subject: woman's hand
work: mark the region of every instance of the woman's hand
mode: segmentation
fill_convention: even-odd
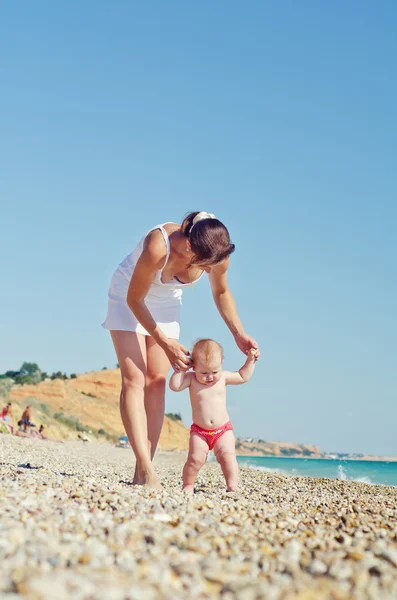
[[[254,363],[258,360],[259,356],[259,350],[252,348],[248,351],[247,358],[247,362],[251,362]]]
[[[163,347],[166,354],[170,362],[173,369],[177,372],[181,371],[185,371],[189,369],[191,365],[191,360],[189,355],[189,351],[175,339],[168,339]]]
[[[256,361],[260,355],[257,342],[250,336],[244,332],[242,333],[238,333],[234,336],[236,344],[241,351],[248,356],[249,351],[252,349],[256,351]]]

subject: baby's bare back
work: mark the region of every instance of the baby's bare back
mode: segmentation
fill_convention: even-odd
[[[193,375],[190,387],[190,397],[192,408],[192,412],[193,422],[197,425],[205,429],[214,429],[223,425],[229,420],[226,404],[226,388],[225,377],[222,373],[221,379],[217,383],[209,385],[200,384]]]

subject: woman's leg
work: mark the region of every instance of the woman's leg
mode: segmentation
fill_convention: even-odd
[[[164,419],[165,401],[165,391],[166,381],[170,365],[169,361],[163,349],[157,344],[153,338],[148,336],[146,340],[147,366],[145,392],[145,407],[147,420],[148,442],[151,457],[152,459],[156,450]]]
[[[147,441],[148,436],[147,421],[144,402],[144,392],[146,376],[146,347],[145,336],[133,332],[123,331],[110,331],[120,366],[122,379],[122,389],[120,397],[120,408],[123,424],[136,458],[136,467],[134,479],[134,483],[154,487],[161,487],[153,467]]]

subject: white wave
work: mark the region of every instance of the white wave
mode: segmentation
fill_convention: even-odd
[[[376,485],[369,477],[363,476],[364,477],[360,477],[352,479],[352,481],[360,482],[361,483],[365,483],[371,485]]]
[[[275,474],[278,474],[296,477],[296,476],[309,477],[321,477],[321,475],[316,475],[305,473],[301,473],[295,468],[288,470],[279,468],[275,468],[267,467],[251,463],[249,461],[245,462],[241,462],[239,463],[242,467],[246,467],[264,472]],[[338,465],[337,470],[337,476],[333,477],[329,475],[323,475],[330,479],[337,479],[343,481],[353,481],[363,483],[370,485],[376,485],[370,478],[366,476],[356,477],[350,477],[346,472],[343,465]]]
[[[338,475],[337,479],[345,481],[352,481],[369,484],[370,485],[375,485],[375,484],[370,478],[366,476],[356,477],[349,477],[345,471],[342,465],[339,465],[337,468]]]

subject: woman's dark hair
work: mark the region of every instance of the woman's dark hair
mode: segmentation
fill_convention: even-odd
[[[194,256],[191,261],[191,264],[202,262],[206,262],[210,265],[214,265],[219,263],[230,256],[235,251],[235,245],[230,242],[230,238],[228,230],[222,222],[215,218],[204,218],[198,221],[193,225],[193,220],[199,214],[199,210],[188,214],[183,221],[181,228],[183,235],[189,239]]]

